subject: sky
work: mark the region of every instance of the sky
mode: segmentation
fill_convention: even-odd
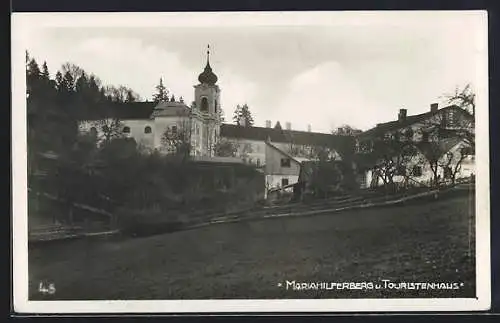
[[[174,16],[142,15],[114,15],[109,18],[89,14],[82,18],[68,14],[53,19],[39,15],[26,17],[19,25],[23,27],[26,50],[39,62],[46,61],[52,75],[66,62],[71,62],[98,76],[104,84],[129,86],[143,98],[150,100],[161,76],[166,86],[178,99],[181,95],[188,104],[193,100],[194,86],[206,63],[206,46],[210,44],[210,63],[219,80],[221,91],[221,104],[227,122],[232,122],[232,114],[237,104],[248,104],[258,126],[264,126],[266,120],[284,125],[289,121],[295,130],[306,130],[309,124],[314,132],[329,132],[345,123],[365,131],[378,123],[394,120],[400,108],[408,109],[408,115],[426,112],[432,102],[444,103],[443,96],[468,83],[474,87],[487,80],[482,79],[478,71],[487,54],[484,38],[485,17],[471,12],[358,13],[339,12],[320,14],[268,15],[259,20],[254,13],[229,18],[213,13],[205,13],[194,18],[179,13]]]

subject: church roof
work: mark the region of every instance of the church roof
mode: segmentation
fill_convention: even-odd
[[[263,127],[246,127],[230,124],[221,124],[221,137],[237,139],[243,139],[261,141],[265,141],[268,139],[272,142],[287,143],[292,142],[298,145],[306,145],[330,147],[339,148],[350,149],[354,147],[354,138],[349,136],[339,136],[331,134],[300,131],[279,129]]]
[[[117,118],[121,120],[131,120],[150,119],[151,117],[174,116],[187,116],[190,112],[190,108],[182,102],[162,102],[158,104],[151,102],[110,102],[104,104],[99,109],[103,112],[98,115],[89,116],[82,119],[89,120],[97,120],[103,118]]]
[[[160,102],[154,109],[151,116],[154,117],[177,116],[188,116],[191,110],[188,106],[181,102]]]
[[[108,102],[110,103],[105,103],[99,108],[102,112],[101,115],[95,115],[89,116],[82,119],[89,120],[96,120],[107,117],[110,118],[117,118],[122,120],[139,119],[149,119],[153,111],[156,104],[153,102]]]

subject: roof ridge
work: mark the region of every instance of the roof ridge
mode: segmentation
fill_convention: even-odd
[[[270,142],[266,140],[265,143],[266,144],[273,148],[279,152],[283,154],[293,160],[299,164],[302,163],[296,159],[295,158],[295,157],[281,149],[277,147]]]

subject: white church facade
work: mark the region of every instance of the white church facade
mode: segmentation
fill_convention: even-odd
[[[220,87],[216,84],[217,76],[213,73],[207,55],[207,63],[204,70],[198,77],[199,83],[194,86],[194,103],[192,107],[188,107],[183,101],[177,102],[168,101],[156,103],[150,102],[111,103],[107,108],[107,117],[95,120],[81,120],[79,127],[81,132],[93,133],[100,139],[104,139],[110,131],[119,132],[121,136],[134,138],[141,148],[152,151],[156,150],[162,152],[168,149],[168,145],[163,141],[165,136],[175,139],[189,141],[191,146],[191,154],[195,156],[212,156],[214,146],[220,136],[221,116],[220,111]]]

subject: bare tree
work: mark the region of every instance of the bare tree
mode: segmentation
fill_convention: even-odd
[[[123,138],[123,132],[124,124],[117,118],[103,118],[92,122],[92,126],[96,128],[98,137],[98,141],[105,142],[103,143],[108,143],[114,139]]]
[[[456,87],[455,92],[446,96],[448,103],[455,104],[466,111],[472,114],[473,118],[475,115],[475,94],[472,88],[471,84],[466,84],[463,89]]]
[[[410,174],[410,165],[415,156],[417,156],[418,152],[412,141],[403,141],[396,137],[397,138],[385,139],[379,139],[374,142],[374,148],[373,152],[376,156],[375,157],[376,163],[372,170],[374,179],[377,183],[379,178],[381,179],[385,188],[387,189],[391,189],[395,187],[394,178],[396,176],[403,176],[406,182],[408,181]]]
[[[471,155],[471,151],[470,147],[461,147],[455,151],[448,151],[441,159],[440,167],[441,167],[443,171],[444,179],[450,179],[452,185],[456,184],[457,175],[461,172],[463,162],[467,157]]]
[[[162,135],[161,140],[162,145],[165,151],[169,154],[174,155],[180,157],[184,162],[188,159],[191,152],[192,146],[191,142],[192,132],[191,118],[182,118],[174,125],[166,128]]]
[[[76,81],[85,73],[83,69],[75,64],[68,62],[67,62],[62,65],[61,69],[62,71],[62,75],[66,74],[70,75],[72,80],[73,80],[73,84],[69,85],[74,86]]]

